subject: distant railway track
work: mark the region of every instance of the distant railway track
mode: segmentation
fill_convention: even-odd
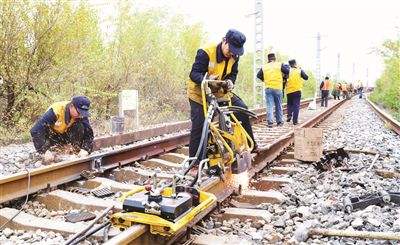
[[[389,114],[383,110],[381,109],[374,103],[367,98],[367,101],[368,103],[374,111],[381,119],[381,120],[385,122],[388,127],[389,127],[395,132],[400,135],[400,123],[396,120]]]

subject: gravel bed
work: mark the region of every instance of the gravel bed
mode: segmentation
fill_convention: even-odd
[[[48,231],[42,231],[39,229],[35,231],[14,230],[6,228],[2,231],[0,231],[0,244],[33,244],[37,245],[42,244],[63,244],[66,240],[60,233],[56,233],[52,231],[46,232]]]
[[[376,175],[374,169],[383,168],[390,170],[400,170],[400,137],[385,127],[382,122],[369,107],[365,101],[357,98],[346,103],[344,107],[333,113],[327,120],[319,126],[331,129],[324,131],[324,148],[329,149],[341,147],[379,152],[380,156],[370,171],[369,169],[375,156],[364,154],[351,154],[349,163],[349,167],[356,170],[348,172],[337,169],[329,172],[319,172],[311,165],[300,164],[302,171],[291,176],[293,183],[285,186],[279,190],[288,198],[282,205],[272,204],[261,204],[258,208],[266,209],[266,222],[240,222],[236,220],[225,221],[221,224],[209,219],[202,224],[209,232],[216,235],[231,234],[240,235],[256,244],[286,243],[294,244],[392,244],[386,241],[331,237],[315,237],[305,240],[304,231],[311,227],[347,230],[400,232],[400,208],[394,204],[388,204],[381,207],[372,205],[362,210],[355,210],[350,213],[344,212],[343,199],[348,196],[358,196],[375,193],[383,190],[395,192],[400,192],[400,182],[395,179],[386,179]]]

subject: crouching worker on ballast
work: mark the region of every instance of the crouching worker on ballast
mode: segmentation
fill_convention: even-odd
[[[44,154],[44,161],[49,162],[54,160],[54,155],[51,150],[51,147],[71,144],[79,154],[79,156],[87,156],[93,149],[93,131],[88,119],[89,115],[90,100],[84,96],[74,96],[71,101],[67,101],[57,102],[51,105],[47,111],[39,118],[30,131],[35,149],[40,154]]]
[[[221,97],[228,98],[233,106],[239,107],[247,109],[246,105],[236,94],[232,93],[238,73],[238,68],[239,56],[243,55],[244,51],[243,46],[246,40],[245,35],[235,29],[230,29],[220,43],[216,44],[209,44],[198,50],[190,74],[190,78],[187,89],[191,111],[191,131],[189,149],[189,157],[195,157],[201,140],[202,130],[205,118],[202,99],[201,84],[206,74],[210,80],[224,81],[224,89],[228,92]],[[245,113],[237,112],[234,114],[254,143],[253,152],[258,150],[255,142],[249,118]],[[213,93],[217,97],[221,96],[216,93]],[[192,172],[193,173],[197,170],[194,168]]]

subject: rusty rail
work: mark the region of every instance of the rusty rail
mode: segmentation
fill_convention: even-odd
[[[154,156],[174,149],[180,146],[188,144],[189,140],[189,131],[172,136],[166,136],[161,139],[155,139],[144,143],[128,145],[116,150],[111,150],[105,153],[93,154],[87,157],[71,161],[65,161],[30,170],[31,182],[30,194],[34,193],[40,190],[70,182],[79,179],[82,171],[87,170],[89,171],[94,169],[95,162],[100,163],[103,170],[106,170],[131,163],[138,160]],[[190,121],[184,121],[155,127],[139,131],[105,137],[96,138],[95,143],[97,149],[117,144],[122,145],[129,144],[134,142],[179,131],[188,130],[190,126]],[[23,187],[27,186],[28,175],[25,171],[0,178],[0,204],[26,195],[26,189]],[[265,115],[265,108],[253,110],[259,114],[259,122]],[[304,107],[308,105],[311,100],[303,100],[300,106]]]
[[[368,103],[376,114],[381,118],[381,120],[395,132],[399,135],[400,135],[400,122],[399,122],[390,115],[383,110],[379,108],[376,104],[369,100],[367,96],[367,99],[366,99]]]
[[[34,193],[40,190],[66,183],[79,179],[83,170],[95,170],[95,162],[102,170],[106,170],[131,163],[135,161],[170,151],[180,146],[188,144],[189,140],[189,132],[174,136],[167,136],[161,139],[149,141],[145,143],[129,145],[117,150],[113,150],[105,153],[99,153],[88,157],[70,161],[65,161],[31,170],[30,173],[31,182],[30,187],[30,194]],[[28,176],[27,172],[23,172],[0,178],[0,203],[12,200],[26,195],[26,191],[25,186],[27,186]]]
[[[116,145],[123,145],[130,144],[134,142],[155,137],[163,135],[190,129],[191,124],[189,120],[183,121],[158,125],[150,128],[138,130],[131,132],[120,134],[104,136],[97,137],[94,142],[94,146],[95,150]],[[265,108],[260,108],[256,109],[251,110],[258,115],[260,119],[261,118],[265,117],[266,113]],[[309,103],[313,99],[307,99],[301,101],[301,108],[307,107]],[[282,109],[286,110],[286,104],[284,104]]]

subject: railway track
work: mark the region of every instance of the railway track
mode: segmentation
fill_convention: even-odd
[[[49,166],[33,170],[29,173],[20,173],[0,179],[1,204],[26,195],[26,187],[30,178],[30,194],[41,192],[33,199],[50,211],[40,222],[53,221],[53,217],[60,218],[64,223],[65,227],[59,227],[56,222],[47,226],[41,224],[40,229],[57,232],[68,235],[80,231],[85,224],[73,225],[65,221],[65,215],[71,212],[67,210],[86,210],[91,212],[98,213],[110,206],[114,206],[115,210],[121,210],[121,204],[116,201],[119,193],[134,189],[140,190],[150,174],[155,171],[159,172],[159,176],[166,179],[170,179],[175,171],[181,167],[179,163],[187,156],[188,131],[181,133],[176,131],[188,129],[188,122],[174,124],[167,129],[154,128],[131,136],[121,135],[112,137],[97,139],[96,143],[97,147],[108,147],[114,144],[129,144],[107,152],[100,152],[89,157],[73,161],[57,163]],[[268,129],[262,121],[253,121],[256,139],[260,146],[261,152],[254,156],[254,162],[248,177],[251,178],[261,171],[293,143],[293,126],[286,125],[283,127]],[[113,231],[109,232],[112,237],[108,244],[124,244],[133,242],[141,244],[148,243],[170,243],[182,237],[188,231],[184,230],[173,239],[168,241],[150,234],[146,226],[142,225],[134,225],[123,232]],[[302,116],[299,127],[313,127],[329,115],[345,101],[334,103],[328,110],[302,111]],[[201,189],[215,194],[220,202],[224,201],[236,191],[216,178],[204,180]],[[9,228],[28,230],[38,229],[37,224],[30,224],[25,220],[36,220],[38,215],[31,215],[24,213],[19,215],[9,223]],[[0,219],[3,223],[18,211],[12,208],[3,208]],[[82,172],[86,176],[102,173],[102,177],[98,177],[82,181]],[[191,226],[193,226],[216,207],[212,207],[196,220],[192,221]],[[152,140],[145,140],[149,137],[156,137],[167,133],[171,134]],[[106,192],[113,193],[101,198],[101,191]],[[280,198],[266,195],[260,198]],[[96,191],[100,192],[96,197],[92,197]],[[307,101],[302,104],[304,108],[308,105]],[[100,234],[96,232],[95,237],[100,238]],[[263,117],[261,109],[258,114]],[[56,188],[62,184],[61,190]],[[69,226],[67,230],[62,228]],[[137,142],[129,145],[133,141]]]
[[[233,196],[224,201],[224,209],[215,211],[199,225],[195,226],[192,231],[193,236],[184,244],[228,244],[234,242],[240,244],[274,244],[278,243],[289,244],[296,244],[306,241],[311,244],[324,244],[328,243],[347,244],[363,243],[370,244],[388,244],[387,240],[400,240],[396,225],[396,221],[388,220],[392,212],[398,212],[396,204],[385,203],[379,204],[369,203],[363,208],[343,213],[342,200],[360,193],[371,193],[376,187],[394,191],[398,190],[397,186],[392,186],[393,181],[400,176],[396,171],[381,170],[389,165],[381,164],[387,153],[378,149],[374,150],[346,149],[352,160],[347,162],[346,166],[324,172],[318,171],[312,164],[305,164],[293,159],[294,153],[292,148],[288,147],[285,153],[281,154],[276,160],[254,176],[249,183],[249,189],[239,196]],[[315,126],[323,129],[326,138],[330,131],[336,132],[338,125],[343,124],[345,114],[336,113]],[[360,165],[361,160],[367,160],[367,166]],[[367,176],[364,180],[358,176]],[[364,186],[358,189],[357,185]],[[373,209],[377,211],[369,213]]]

